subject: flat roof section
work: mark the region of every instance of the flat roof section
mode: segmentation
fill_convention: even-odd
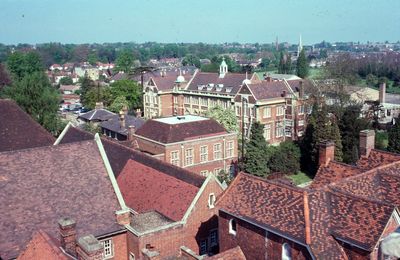
[[[209,120],[209,118],[193,115],[186,115],[182,116],[177,116],[169,117],[154,119],[152,120],[167,124],[172,125],[185,123],[194,122],[200,121]]]

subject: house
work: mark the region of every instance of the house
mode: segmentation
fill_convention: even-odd
[[[108,110],[103,108],[103,104],[101,103],[96,103],[96,108],[90,111],[85,113],[78,116],[78,120],[79,119],[86,123],[97,123],[109,120],[110,119],[116,115],[116,114]]]
[[[237,159],[237,134],[227,132],[222,125],[212,119],[191,115],[168,117],[148,120],[144,125],[133,134],[133,142],[136,148],[140,150],[153,155],[162,160],[202,175],[207,176],[210,172],[217,176],[221,170],[228,172],[235,172],[235,166]]]
[[[334,142],[323,142],[320,147],[320,167],[312,184],[305,188],[296,187],[279,180],[267,180],[247,174],[240,173],[218,200],[216,205],[219,210],[219,226],[220,248],[222,252],[239,245],[247,259],[260,259],[264,257],[274,259],[383,259],[383,257],[400,257],[396,255],[383,255],[380,243],[396,232],[400,224],[399,207],[400,201],[398,195],[400,188],[400,155],[373,149],[374,145],[374,131],[363,131],[360,135],[360,150],[362,154],[356,166],[347,165],[334,161]]]
[[[62,94],[73,94],[82,87],[79,85],[60,85],[60,88],[59,89]]]
[[[219,181],[212,174],[206,178],[181,168],[157,159],[143,153],[102,137],[102,143],[125,202],[129,206],[131,215],[129,223],[125,227],[128,231],[127,244],[130,255],[136,259],[148,259],[152,257],[159,257],[158,259],[174,258],[179,255],[183,246],[189,248],[198,254],[202,253],[215,252],[218,248],[217,224],[216,213],[213,203],[223,189]],[[68,125],[61,134],[56,143],[63,144],[79,142],[91,139],[93,135],[72,126]]]
[[[0,259],[13,259],[21,255],[21,259],[28,259],[30,255],[35,255],[33,243],[38,240],[47,243],[46,252],[55,246],[60,245],[64,254],[85,259],[95,259],[111,257],[118,259],[128,259],[128,253],[125,228],[127,209],[104,151],[101,141],[97,134],[94,139],[66,144],[55,143],[55,145],[3,152],[0,153],[1,182],[0,209],[2,213],[0,219]],[[98,258],[90,257],[94,253]],[[90,250],[96,248],[96,253]]]
[[[0,152],[24,149],[53,145],[55,138],[18,106],[14,101],[7,99],[0,99],[0,148]]]
[[[134,132],[141,127],[146,121],[139,116],[138,117],[132,116],[127,114],[127,110],[124,111],[120,111],[119,115],[115,115],[111,117],[106,121],[101,122],[100,125],[102,134],[111,138],[114,138],[119,141],[124,141],[132,139]]]

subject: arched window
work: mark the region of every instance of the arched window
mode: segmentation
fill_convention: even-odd
[[[291,254],[291,249],[289,244],[288,243],[284,243],[282,246],[282,260],[290,260],[292,259]]]
[[[208,204],[209,208],[214,208],[215,198],[215,197],[214,193],[210,193],[212,194],[209,194]]]
[[[231,219],[229,222],[229,234],[236,235],[237,231],[237,224],[235,219]]]

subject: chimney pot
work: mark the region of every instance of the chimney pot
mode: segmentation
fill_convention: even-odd
[[[386,83],[384,82],[380,85],[379,92],[379,103],[381,104],[385,103],[386,86]]]
[[[360,146],[360,155],[362,156],[366,156],[368,157],[371,150],[374,149],[375,141],[375,131],[373,130],[364,130],[360,131],[360,140],[359,138]]]
[[[319,156],[318,165],[321,166],[327,166],[330,161],[334,160],[334,156],[335,144],[333,141],[324,141],[319,144]]]
[[[60,238],[62,248],[68,253],[75,256],[76,254],[76,223],[73,219],[66,217],[65,218],[61,218],[58,222],[59,226]]]
[[[120,128],[125,128],[125,113],[122,109],[119,113],[120,124]]]

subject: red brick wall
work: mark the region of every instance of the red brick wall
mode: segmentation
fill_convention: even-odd
[[[216,197],[222,193],[222,189],[216,181],[210,181],[203,192],[184,226],[180,225],[180,226],[156,232],[139,238],[130,232],[129,232],[128,237],[129,251],[135,254],[137,259],[144,259],[141,250],[146,247],[146,244],[150,244],[154,249],[160,253],[159,259],[170,256],[178,256],[180,252],[180,247],[184,245],[199,254],[199,247],[198,243],[209,235],[210,230],[218,228],[218,221],[216,215],[216,209],[208,209],[208,199],[210,193],[214,193]]]
[[[160,100],[161,112],[160,116],[162,117],[171,116],[173,115],[173,98],[172,94],[162,94],[164,95],[160,95]]]
[[[128,260],[128,252],[127,237],[127,233],[123,233],[112,237],[113,244],[114,248],[114,256],[112,259],[124,260]]]
[[[272,233],[268,233],[267,238],[265,238],[266,232],[263,230],[248,223],[235,218],[237,223],[237,231],[236,236],[229,234],[229,222],[232,217],[222,212],[219,212],[219,226],[220,248],[221,252],[230,249],[239,245],[247,259],[281,259],[282,255],[282,245],[287,242],[290,246],[293,260],[298,260],[311,259],[307,249],[304,247],[293,242],[276,235]]]

